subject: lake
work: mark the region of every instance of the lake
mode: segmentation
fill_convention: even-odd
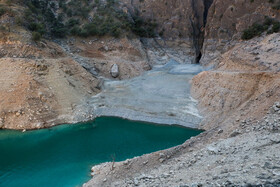
[[[23,132],[8,130],[0,130],[0,186],[7,187],[21,186],[22,187],[28,186],[29,187],[37,186],[68,187],[80,186],[84,183],[90,180],[90,168],[94,165],[114,160],[121,161],[148,153],[172,147],[181,144],[191,137],[198,135],[202,131],[177,126],[163,125],[159,125],[143,122],[133,121],[112,117],[100,117],[90,122],[71,125],[61,125],[54,128]]]

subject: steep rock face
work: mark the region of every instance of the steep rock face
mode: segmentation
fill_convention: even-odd
[[[272,18],[279,20],[280,18],[280,14],[279,10],[272,8],[279,2],[275,0],[273,4],[268,1],[258,0],[251,1],[249,0],[238,0],[234,1],[228,0],[215,0],[209,10],[205,32],[205,39],[203,49],[203,56],[201,62],[203,65],[207,65],[214,59],[223,53],[227,51],[232,47],[237,44],[240,40],[242,31],[246,29],[255,22],[262,23],[266,16]],[[216,65],[218,62],[211,62]]]
[[[271,35],[263,37],[255,38],[242,44],[238,44],[220,57],[220,61],[215,70],[202,72],[193,78],[192,83],[192,88],[193,96],[200,101],[199,102],[200,111],[205,117],[201,127],[205,129],[210,129],[221,124],[223,124],[227,121],[230,124],[238,123],[246,118],[257,119],[265,115],[271,105],[280,99],[280,72],[280,66],[279,62],[280,56],[280,45],[279,47],[280,36],[279,32]],[[230,125],[226,128],[232,128]]]
[[[195,1],[191,0],[175,0],[171,1],[167,0],[153,1],[144,0],[146,1],[136,0],[123,0],[124,4],[132,14],[136,14],[138,12],[139,15],[147,19],[155,20],[158,25],[159,25],[158,30],[160,34],[166,38],[177,38],[181,37],[186,38],[192,38],[192,28],[190,28],[191,23],[191,19],[193,15],[193,6],[200,6],[203,10],[203,5],[202,0]],[[202,13],[200,16],[202,19]],[[202,25],[202,20],[200,20]]]
[[[90,75],[89,73],[70,58],[50,59],[35,59],[13,58],[0,58],[0,69],[1,71],[0,80],[6,80],[1,82],[0,95],[0,128],[11,129],[35,129],[44,128],[63,123],[69,123],[76,122],[73,116],[73,111],[75,110],[75,106],[81,103],[86,98],[96,94],[100,91],[97,88],[98,80]]]
[[[193,49],[188,54],[194,56],[193,62],[197,62],[200,57],[200,51],[202,47],[203,41],[204,32],[204,28],[208,11],[213,0],[175,0],[171,1],[167,0],[154,1],[142,0],[122,0],[122,2],[129,13],[134,14],[138,14],[142,17],[146,19],[154,20],[158,25],[157,31],[167,42],[163,44],[169,46],[168,41],[180,40],[185,42],[187,47],[183,50],[187,51],[190,46]]]

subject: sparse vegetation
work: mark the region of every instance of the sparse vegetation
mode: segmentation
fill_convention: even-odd
[[[0,6],[0,16],[4,15],[7,11],[8,10],[4,7]]]
[[[280,31],[280,22],[277,21],[267,17],[263,23],[261,24],[255,23],[247,29],[244,30],[241,38],[244,40],[248,40],[253,38],[257,36],[259,36],[266,31],[267,31],[267,34],[271,34]]]
[[[272,7],[272,8],[276,10],[280,10],[280,1],[278,0],[268,0],[269,3],[273,4]]]
[[[268,35],[269,34],[275,33],[280,31],[280,22],[274,22],[271,29],[268,31]]]
[[[242,39],[244,40],[248,40],[254,38],[256,36],[260,36],[266,29],[267,31],[267,28],[260,24],[254,23],[256,24],[254,24],[247,29],[243,31]]]
[[[150,20],[147,22],[145,22],[142,18],[138,16],[133,16],[134,22],[131,26],[132,31],[136,34],[142,37],[154,37],[155,35],[154,29],[156,28],[157,24],[151,20]]]
[[[144,20],[137,14],[130,17],[119,8],[116,0],[107,0],[107,3],[102,3],[98,0],[93,1],[93,2],[85,0],[71,0],[70,2],[66,2],[66,0],[59,0],[58,3],[48,3],[47,1],[31,0],[25,0],[26,9],[24,15],[25,20],[24,24],[29,30],[48,36],[63,37],[67,35],[72,35],[84,37],[93,36],[100,36],[109,35],[115,37],[119,37],[122,33],[131,32],[141,37],[154,37],[155,33],[154,31],[157,26],[153,20]],[[94,9],[94,14],[89,12]],[[57,12],[61,12],[58,16]],[[60,9],[61,11],[56,11]]]
[[[42,35],[38,32],[32,32],[32,39],[33,41],[37,41],[41,40]]]
[[[280,10],[280,4],[276,4],[278,5],[275,5],[272,7],[273,9]]]

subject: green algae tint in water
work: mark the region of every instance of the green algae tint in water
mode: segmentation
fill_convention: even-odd
[[[130,121],[118,118],[108,117],[101,117],[92,122],[76,125],[64,125],[55,127],[51,129],[46,129],[21,133],[21,132],[5,130],[0,131],[0,186],[7,187],[40,187],[61,187],[65,186],[69,187],[80,186],[90,179],[90,170],[93,165],[112,160],[112,155],[114,155],[116,161],[121,161],[126,159],[164,149],[181,144],[192,136],[198,135],[201,131],[173,126],[152,125],[147,123]]]

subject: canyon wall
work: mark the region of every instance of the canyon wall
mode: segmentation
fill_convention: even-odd
[[[189,56],[193,56],[192,62],[198,62],[201,55],[200,52],[203,44],[204,34],[204,27],[206,23],[206,19],[208,11],[213,0],[175,0],[171,1],[167,0],[152,1],[144,0],[122,0],[123,5],[129,13],[133,15],[137,14],[145,19],[155,21],[158,25],[157,29],[157,33],[164,39],[164,42],[159,41],[161,45],[174,46],[178,45],[178,43],[185,43],[183,50],[187,51]],[[173,45],[175,41],[176,45]]]
[[[280,11],[276,8],[280,1],[246,0],[238,0],[234,1],[228,0],[200,0],[196,1],[192,0],[178,0],[170,1],[164,0],[158,1],[126,0],[122,0],[123,6],[127,8],[127,11],[133,14],[137,13],[142,17],[146,19],[154,20],[158,25],[157,31],[164,40],[164,42],[158,41],[163,45],[171,46],[171,43],[178,45],[178,41],[184,41],[186,45],[180,50],[185,50],[189,55],[194,56],[192,62],[199,62],[203,65],[215,64],[214,65],[220,64],[218,57],[236,45],[241,42],[241,36],[243,31],[255,23],[263,23],[266,17],[268,17],[276,20],[280,20]]]
[[[204,65],[208,65],[213,60],[216,59],[216,60],[211,63],[217,66],[218,62],[216,58],[228,50],[241,41],[240,39],[242,32],[250,26],[255,23],[262,23],[265,19],[265,17],[269,17],[280,21],[280,11],[275,8],[279,3],[279,1],[247,0],[215,0],[209,10],[206,27],[205,28],[205,39],[203,47],[203,56],[201,62]]]

